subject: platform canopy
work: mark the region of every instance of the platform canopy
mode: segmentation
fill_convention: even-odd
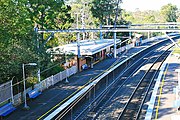
[[[109,48],[114,45],[114,39],[103,39],[101,40],[81,40],[80,43],[80,54],[83,55],[92,55],[97,53],[107,48]],[[69,53],[74,53],[72,54],[77,55],[77,44],[76,42],[69,44],[65,45],[52,48],[47,51],[52,51],[56,54],[60,53],[56,50],[62,51],[60,52],[65,53],[66,51],[67,55]],[[117,40],[117,43],[120,43],[120,40]]]

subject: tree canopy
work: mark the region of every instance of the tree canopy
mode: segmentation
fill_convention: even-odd
[[[0,61],[1,65],[0,70],[0,83],[4,82],[10,79],[15,75],[18,79],[22,79],[22,64],[25,63],[36,62],[40,59],[41,68],[45,69],[48,64],[51,64],[50,57],[46,52],[46,47],[41,50],[40,55],[37,51],[37,46],[36,35],[34,31],[34,27],[38,25],[39,29],[56,29],[54,28],[63,29],[68,29],[73,21],[70,11],[72,7],[65,5],[63,0],[1,0],[0,5],[0,33],[1,31],[0,40]],[[43,43],[43,39],[39,38],[41,44]],[[27,73],[30,73],[31,69],[27,69]],[[45,39],[47,35],[43,35]]]
[[[10,79],[15,75],[18,79],[22,79],[22,64],[25,63],[35,62],[39,61],[42,70],[52,65],[51,59],[50,55],[45,52],[49,47],[53,47],[71,42],[72,40],[76,40],[76,34],[72,34],[56,33],[54,38],[45,45],[43,45],[49,34],[37,34],[33,31],[36,26],[40,29],[63,29],[76,28],[78,23],[78,28],[87,28],[97,28],[99,24],[108,25],[113,25],[116,13],[117,0],[72,0],[66,0],[69,4],[65,4],[64,0],[1,0],[0,5],[0,33],[1,31],[0,39],[0,61],[1,65],[0,70],[0,83],[4,82]],[[147,23],[170,22],[180,22],[180,11],[178,10],[176,5],[168,4],[163,6],[160,11],[143,11],[137,10],[134,12],[130,12],[123,10],[119,7],[118,15],[117,24],[140,23]],[[28,73],[32,72],[30,68],[27,72]],[[85,36],[90,36],[88,32]],[[39,43],[40,49],[38,47],[37,47]],[[98,36],[98,33],[95,34]]]
[[[114,17],[116,13],[115,14],[116,10],[115,12],[117,5],[117,0],[93,0],[92,3],[91,9],[93,17],[94,17],[98,18],[101,24],[112,24],[112,23],[114,19]]]
[[[164,19],[164,22],[176,22],[177,18],[178,18],[177,13],[178,8],[177,7],[176,5],[168,4],[166,5],[165,5],[162,7],[160,12]]]

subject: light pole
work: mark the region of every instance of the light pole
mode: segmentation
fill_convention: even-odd
[[[23,74],[23,78],[24,92],[24,102],[25,100],[24,105],[24,109],[27,110],[29,109],[29,106],[27,105],[26,96],[26,91],[25,78],[25,65],[34,66],[38,65],[35,63],[29,63],[27,64],[22,64]]]

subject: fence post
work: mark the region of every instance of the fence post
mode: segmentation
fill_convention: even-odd
[[[12,104],[14,104],[14,100],[13,91],[13,82],[12,84],[13,80],[12,78],[11,83],[11,92]],[[13,78],[14,78],[14,77],[13,76]]]
[[[53,74],[51,77],[52,85],[54,85],[54,83]]]
[[[60,81],[62,81],[62,72],[60,72]]]

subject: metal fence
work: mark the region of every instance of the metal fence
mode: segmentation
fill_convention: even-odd
[[[5,83],[1,85],[0,86],[0,103],[1,103],[9,99],[12,99],[10,100],[14,101],[12,95],[13,97],[12,92],[13,94],[12,89],[12,80],[10,81]]]
[[[53,75],[49,77],[44,80],[43,80],[39,83],[34,86],[36,88],[37,88],[42,91],[49,88],[51,86],[52,86],[57,83],[63,80],[67,77],[69,77],[76,73],[77,73],[77,66],[72,66],[72,67],[61,72],[57,74]]]
[[[49,88],[49,87],[54,85],[59,82],[64,80],[67,77],[69,77],[76,73],[77,73],[78,69],[77,70],[77,66],[72,66],[72,67],[56,74],[49,77],[43,80],[39,83],[34,85],[34,88],[37,88],[42,91]],[[8,100],[11,100],[14,105],[18,105],[22,103],[24,100],[24,96],[23,92],[21,92],[13,96],[12,85],[12,81],[10,81],[1,85],[0,86],[0,103],[4,102]],[[30,87],[26,89],[26,93],[32,90],[32,87]]]

